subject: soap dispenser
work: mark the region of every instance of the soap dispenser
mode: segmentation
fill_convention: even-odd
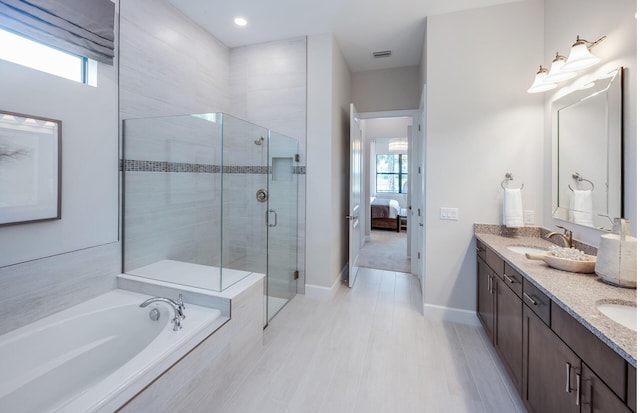
[[[598,251],[595,271],[601,280],[605,282],[613,285],[632,288],[636,288],[637,276],[636,264],[637,260],[637,242],[636,238],[629,236],[629,222],[622,218],[614,218],[613,233],[601,235]]]

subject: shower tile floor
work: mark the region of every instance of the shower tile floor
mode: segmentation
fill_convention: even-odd
[[[481,327],[438,321],[422,316],[418,282],[410,274],[362,268],[352,289],[342,285],[333,301],[321,301],[298,295],[272,320],[264,333],[264,344],[259,355],[245,365],[245,371],[229,387],[227,397],[214,406],[203,406],[202,412],[248,413],[287,412],[375,413],[380,412],[453,412],[526,412],[518,395]]]

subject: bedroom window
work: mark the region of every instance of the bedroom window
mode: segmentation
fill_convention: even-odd
[[[407,193],[408,189],[407,181],[408,177],[408,158],[406,154],[378,154],[376,157],[376,192],[383,193]]]

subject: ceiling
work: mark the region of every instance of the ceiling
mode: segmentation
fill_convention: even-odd
[[[421,57],[427,16],[510,2],[515,0],[232,0],[168,0],[172,4],[230,48],[302,36],[333,32],[352,72],[419,65]],[[391,57],[373,59],[371,52],[391,49]],[[241,15],[249,21],[246,27],[238,27],[233,22],[233,18]]]

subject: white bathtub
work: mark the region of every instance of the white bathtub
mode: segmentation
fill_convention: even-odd
[[[186,304],[182,330],[173,332],[173,309],[164,303],[155,303],[145,308],[138,307],[148,296],[123,290],[115,290],[19,329],[0,336],[0,410],[14,413],[25,412],[78,412],[113,411],[122,405],[226,321],[219,310]],[[152,308],[160,309],[160,320],[152,321],[148,316]]]

